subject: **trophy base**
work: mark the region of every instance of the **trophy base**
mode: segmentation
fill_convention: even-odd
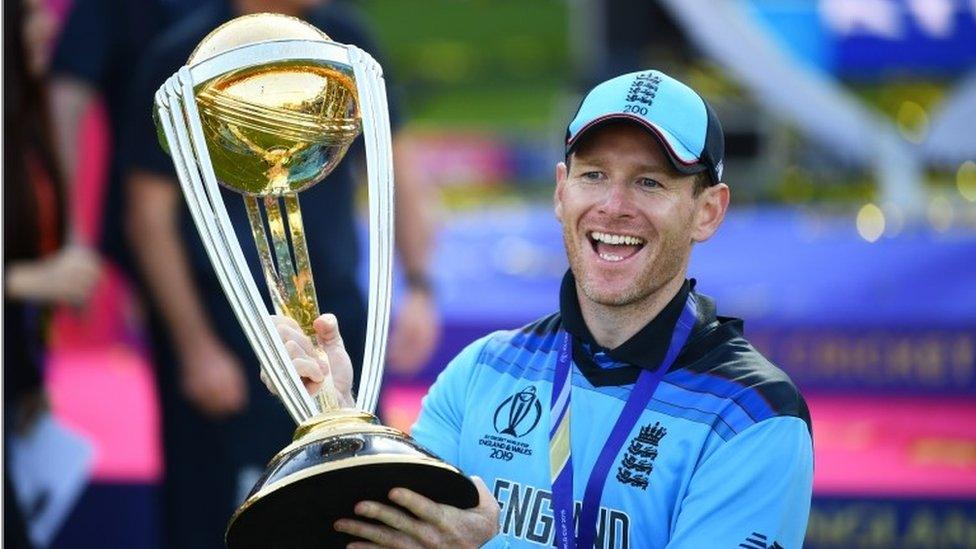
[[[272,548],[277,549],[343,547],[357,538],[333,530],[333,524],[338,518],[356,518],[353,508],[358,501],[369,500],[389,504],[388,493],[394,487],[408,488],[438,502],[461,508],[471,508],[478,504],[477,488],[458,469],[441,461],[400,431],[379,425],[375,417],[361,411],[341,410],[312,418],[297,428],[294,442],[276,455],[248,497],[230,520],[225,538],[228,549]]]

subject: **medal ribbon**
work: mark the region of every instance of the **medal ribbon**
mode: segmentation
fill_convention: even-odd
[[[575,535],[574,522],[573,473],[570,440],[570,410],[572,379],[571,336],[562,329],[553,382],[553,391],[550,406],[550,443],[549,450],[552,497],[556,530],[556,545],[561,549],[592,548],[595,543],[599,505],[609,472],[627,438],[650,401],[661,380],[674,362],[691,333],[697,316],[697,310],[693,296],[689,295],[674,329],[665,357],[655,370],[642,369],[635,384],[600,453],[588,478],[579,515],[579,537]]]

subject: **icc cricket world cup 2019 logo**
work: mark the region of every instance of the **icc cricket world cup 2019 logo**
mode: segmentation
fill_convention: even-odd
[[[512,436],[518,438],[532,431],[541,419],[542,409],[534,386],[530,386],[510,396],[501,403],[494,414],[494,428],[499,434]]]

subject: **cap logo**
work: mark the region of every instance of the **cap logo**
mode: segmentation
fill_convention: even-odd
[[[641,103],[647,106],[651,106],[658,90],[661,80],[660,76],[649,73],[641,73],[635,77],[628,91],[626,98],[626,103]]]

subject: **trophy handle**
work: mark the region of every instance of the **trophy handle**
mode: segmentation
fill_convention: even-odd
[[[356,80],[368,166],[369,222],[369,267],[368,306],[366,339],[360,386],[356,403],[358,409],[371,413],[375,410],[382,379],[390,318],[394,232],[394,187],[392,157],[392,142],[385,84],[380,66],[369,54],[354,46],[346,46]]]

